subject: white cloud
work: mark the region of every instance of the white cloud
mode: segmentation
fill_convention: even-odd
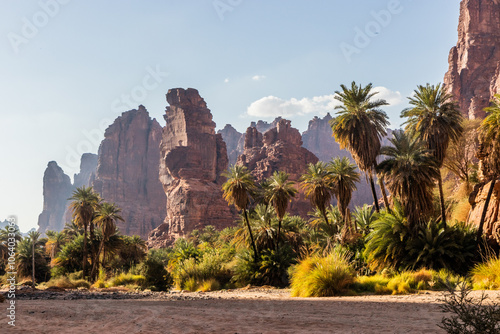
[[[373,97],[376,99],[384,99],[388,102],[390,106],[395,106],[400,104],[405,100],[399,91],[392,91],[385,87],[379,86],[378,87],[374,87],[373,86],[372,91],[376,92],[380,92]]]
[[[224,81],[224,83],[228,83],[229,82],[229,78],[225,78]]]
[[[252,80],[256,81],[260,81],[266,78],[266,76],[262,75],[254,75],[252,78]]]
[[[334,99],[334,94],[329,95],[317,96],[310,98],[304,98],[300,99],[292,98],[287,100],[273,96],[264,97],[250,104],[247,110],[247,115],[250,116],[264,118],[274,118],[279,116],[291,118],[295,116],[300,116],[313,113],[315,115],[322,116],[329,112],[333,113],[335,106],[340,105],[340,102]],[[380,92],[374,97],[377,99],[386,99],[391,106],[402,103],[403,99],[400,92],[390,90],[384,87],[374,87],[373,90]]]

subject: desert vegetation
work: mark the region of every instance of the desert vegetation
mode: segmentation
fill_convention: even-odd
[[[380,108],[388,103],[384,100],[377,100],[371,84],[364,87],[353,82],[349,87],[342,85],[335,97],[341,102],[337,115],[331,122],[332,133],[341,146],[348,149],[355,161],[334,156],[329,163],[319,162],[304,167],[304,174],[294,182],[285,171],[276,171],[268,178],[258,182],[246,167],[235,165],[222,175],[227,179],[222,188],[224,199],[241,213],[234,227],[220,231],[211,226],[206,226],[176,240],[171,247],[147,250],[146,242],[139,237],[122,235],[115,224],[123,219],[120,208],[103,200],[92,188],[78,188],[71,197],[72,219],[61,232],[49,231],[43,236],[35,232],[23,237],[16,233],[18,282],[40,288],[105,288],[118,287],[164,291],[173,287],[190,291],[205,291],[259,285],[291,288],[291,295],[300,297],[371,293],[398,294],[457,286],[461,282],[474,289],[498,289],[500,284],[498,251],[485,243],[482,229],[492,188],[489,193],[479,227],[468,226],[465,222],[470,207],[467,197],[478,180],[478,160],[474,156],[476,146],[483,164],[483,179],[496,180],[500,174],[500,107],[498,94],[487,112],[487,118],[482,122],[464,120],[452,99],[439,85],[418,86],[401,116],[406,118],[404,130],[395,130],[388,146],[383,146],[381,140],[387,132],[388,118]],[[374,201],[361,207],[350,207],[352,193],[364,178],[371,185]],[[309,199],[311,210],[307,219],[289,214],[289,207],[300,191]],[[0,232],[0,275],[5,274],[7,229]],[[380,203],[375,191],[377,181],[382,191]]]

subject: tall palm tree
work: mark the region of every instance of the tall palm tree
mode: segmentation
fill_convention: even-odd
[[[234,165],[229,168],[229,171],[221,174],[227,178],[227,180],[222,186],[224,200],[225,199],[229,205],[233,205],[238,209],[243,212],[250,237],[254,254],[254,261],[257,261],[258,257],[258,252],[256,247],[248,217],[247,209],[250,202],[250,195],[256,190],[256,186],[252,176],[245,166]]]
[[[486,215],[495,184],[500,174],[500,94],[496,94],[494,98],[491,102],[491,106],[486,108],[487,116],[482,122],[480,128],[481,144],[480,157],[486,168],[485,168],[491,182],[487,195],[484,207],[482,212],[477,234],[478,241],[481,237],[483,232],[483,228]]]
[[[67,236],[64,232],[48,231],[46,233],[48,239],[45,245],[46,252],[48,253],[52,261],[55,257],[56,257],[57,253],[61,250],[64,244],[67,240]]]
[[[346,148],[349,150],[360,170],[364,172],[368,177],[371,188],[377,213],[379,208],[373,177],[373,171],[377,163],[376,159],[380,152],[381,144],[381,138],[386,135],[386,128],[389,123],[386,113],[379,108],[389,103],[382,99],[374,100],[373,97],[379,92],[372,92],[372,85],[371,83],[364,87],[358,85],[353,81],[351,84],[351,89],[341,84],[342,92],[336,91],[335,99],[343,103],[335,108],[339,110],[336,117],[329,121],[335,139],[339,144],[341,149]]]
[[[387,183],[388,188],[392,195],[398,199],[403,207],[411,230],[415,231],[418,224],[426,221],[433,207],[432,198],[432,189],[434,185],[434,180],[439,176],[439,169],[435,160],[431,152],[426,148],[424,143],[409,135],[401,131],[393,131],[393,139],[390,139],[392,146],[384,146],[381,150],[381,154],[385,155],[386,159],[379,164],[377,168],[378,172],[383,175]]]
[[[35,249],[38,245],[40,236],[41,234],[38,232],[33,230],[28,233],[28,237],[31,242],[32,250],[32,255],[31,253],[32,261],[32,289],[35,289]]]
[[[289,174],[285,172],[279,171],[275,171],[269,179],[269,187],[268,191],[269,199],[269,203],[271,203],[275,210],[278,218],[278,232],[277,241],[276,245],[277,253],[279,253],[279,245],[281,230],[282,221],[288,208],[288,205],[292,198],[296,195],[298,191],[294,186],[295,182],[289,180]]]
[[[310,163],[307,167],[305,174],[302,175],[300,179],[302,188],[306,197],[310,198],[311,204],[317,208],[324,218],[326,224],[328,224],[328,219],[326,213],[327,208],[330,204],[334,190],[334,185],[330,176],[330,173],[325,162],[319,161],[315,164]]]
[[[341,214],[347,226],[348,216],[347,209],[351,199],[353,191],[356,190],[356,183],[359,182],[360,176],[356,170],[356,166],[350,162],[347,157],[340,158],[335,158],[329,163],[328,168],[331,178],[333,182],[338,205]]]
[[[110,203],[104,202],[100,207],[94,220],[98,227],[100,227],[102,234],[101,244],[97,253],[96,259],[93,263],[91,274],[91,277],[94,277],[99,259],[100,254],[103,252],[105,243],[108,241],[111,236],[115,234],[117,230],[116,225],[116,221],[124,221],[123,217],[120,215],[121,209],[117,207],[114,203]],[[105,252],[103,255],[102,261],[104,264],[105,258]]]
[[[452,95],[445,92],[441,84],[433,85],[428,84],[425,86],[419,85],[414,92],[414,96],[408,97],[409,101],[410,107],[402,111],[401,117],[405,117],[409,119],[404,123],[407,129],[416,135],[420,141],[424,142],[426,146],[432,153],[437,163],[438,168],[442,167],[449,143],[458,140],[462,134],[463,130],[462,122],[463,118],[456,103],[452,101]],[[441,213],[441,218],[446,228],[446,216],[441,172],[437,176],[440,197]]]
[[[74,191],[72,197],[68,199],[71,200],[70,208],[72,211],[73,219],[77,225],[83,227],[84,236],[83,255],[83,262],[82,266],[83,270],[83,277],[86,278],[87,250],[87,231],[94,218],[96,212],[99,208],[101,199],[98,194],[93,191],[92,187],[84,187],[78,188]]]

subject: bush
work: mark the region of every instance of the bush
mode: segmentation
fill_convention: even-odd
[[[73,279],[67,276],[58,276],[60,277],[53,278],[47,282],[40,285],[42,287],[49,288],[58,287],[56,288],[69,289],[84,288],[89,289],[91,285],[90,284],[89,282],[83,279]]]
[[[231,274],[226,265],[224,256],[217,252],[207,252],[198,260],[194,258],[188,258],[178,265],[175,272],[175,277],[176,283],[180,289],[195,291],[199,289],[209,281],[217,281],[219,287],[226,285],[231,280]],[[216,284],[212,284],[212,288],[216,287]]]
[[[156,259],[151,258],[147,258],[143,263],[141,263],[138,269],[141,274],[145,279],[144,285],[143,286],[152,290],[166,291],[172,287],[173,281],[172,277],[163,264],[164,263]]]
[[[500,303],[485,304],[484,301],[488,298],[483,294],[479,299],[475,299],[469,295],[471,291],[465,284],[461,284],[461,287],[458,292],[450,287],[449,292],[444,298],[444,302],[440,307],[443,312],[451,313],[452,317],[443,317],[439,327],[443,329],[448,333],[452,334],[471,333],[478,333],[491,334],[500,333]]]
[[[110,287],[133,285],[143,287],[146,285],[146,279],[147,278],[142,275],[134,275],[130,273],[126,274],[122,273],[114,277],[109,280],[107,286]]]
[[[292,270],[291,283],[291,292],[292,296],[301,297],[313,297],[334,296],[344,293],[354,281],[354,271],[348,262],[348,255],[339,251],[333,251],[325,257],[321,257],[317,255],[309,257],[303,260]]]
[[[496,257],[491,257],[487,262],[476,265],[471,271],[473,284],[474,289],[500,289],[500,258]]]
[[[363,292],[367,292],[379,294],[384,294],[391,293],[391,290],[387,286],[390,279],[384,275],[378,274],[379,275],[367,276],[361,276],[357,277],[352,287],[354,291],[362,293]]]

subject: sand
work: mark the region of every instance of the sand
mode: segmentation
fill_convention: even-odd
[[[442,293],[430,292],[416,295],[394,296],[373,296],[310,298],[290,298],[288,290],[260,289],[240,290],[222,292],[204,293],[176,293],[163,295],[162,299],[155,296],[141,299],[21,300],[17,300],[16,327],[7,326],[6,318],[2,317],[0,325],[0,333],[186,333],[445,333],[437,326],[445,314],[438,308]],[[489,292],[491,299],[500,297],[499,291]]]

